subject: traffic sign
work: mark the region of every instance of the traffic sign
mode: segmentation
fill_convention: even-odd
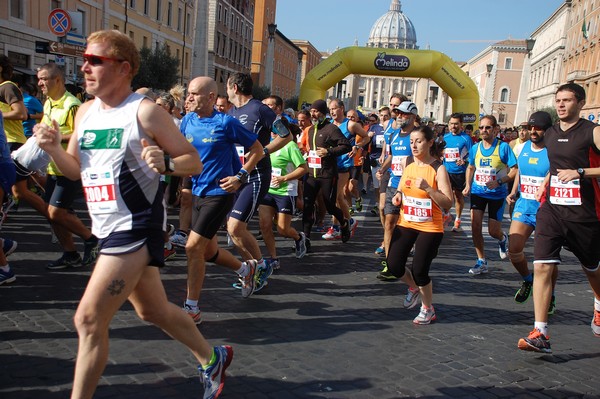
[[[71,29],[72,24],[71,22],[71,18],[68,12],[62,9],[57,8],[51,11],[48,17],[48,25],[51,32],[60,37],[65,36]]]
[[[85,51],[85,47],[77,45],[75,45],[53,41],[50,41],[48,44],[49,51],[51,54],[55,54],[71,56],[82,57]]]
[[[590,121],[594,121],[595,117],[594,114],[589,114],[588,118]]]

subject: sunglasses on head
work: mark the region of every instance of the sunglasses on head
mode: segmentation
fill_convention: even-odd
[[[102,65],[105,61],[124,62],[124,60],[96,55],[88,54],[83,54],[83,60],[93,66]]]
[[[493,129],[493,126],[479,126],[479,129],[482,130],[489,130]]]

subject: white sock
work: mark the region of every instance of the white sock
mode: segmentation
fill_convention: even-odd
[[[596,298],[594,298],[594,307],[596,311],[600,311],[600,300]]]
[[[198,300],[194,300],[186,299],[186,300],[185,304],[194,309],[198,307]]]
[[[239,275],[243,277],[247,275],[248,275],[249,269],[249,268],[246,262],[242,262],[241,267],[235,272]]]
[[[9,272],[10,271],[10,267],[8,264],[4,266],[0,266],[0,269],[5,272]]]
[[[544,336],[548,337],[548,323],[546,322],[541,322],[535,321],[534,326],[534,328],[540,331]]]

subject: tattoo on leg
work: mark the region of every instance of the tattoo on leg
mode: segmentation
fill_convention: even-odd
[[[121,293],[123,290],[125,286],[125,281],[123,280],[113,280],[110,284],[107,289],[109,292],[111,296],[115,296]]]

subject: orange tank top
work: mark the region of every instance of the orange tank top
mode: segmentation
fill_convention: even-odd
[[[426,180],[433,189],[437,189],[437,181],[436,183],[437,170],[441,163],[438,159],[431,164],[419,166],[409,157],[401,179],[400,186],[402,193],[402,200],[401,213],[398,224],[403,227],[410,228],[425,232],[439,233],[444,231],[443,226],[443,216],[440,208],[425,191],[414,186],[415,180],[420,177]]]

